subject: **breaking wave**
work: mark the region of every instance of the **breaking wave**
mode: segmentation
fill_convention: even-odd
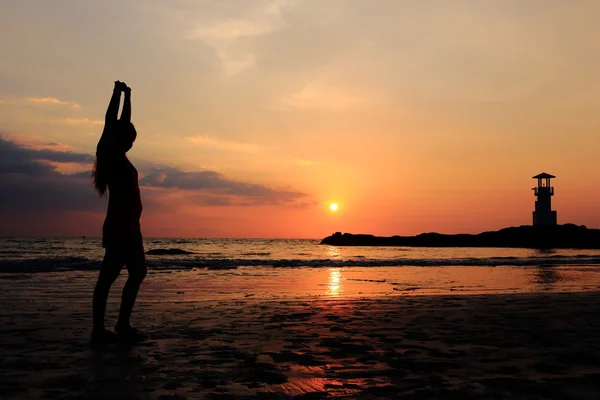
[[[406,267],[480,266],[485,267],[520,266],[600,265],[600,255],[583,255],[570,256],[556,255],[546,256],[524,257],[457,258],[407,258],[385,259],[352,258],[346,259],[249,259],[186,257],[148,257],[147,263],[150,270],[181,270],[202,269],[221,270],[234,269],[240,267],[300,268],[355,267]],[[99,270],[102,261],[79,257],[56,257],[54,258],[15,259],[0,260],[0,273],[5,273],[79,271]]]

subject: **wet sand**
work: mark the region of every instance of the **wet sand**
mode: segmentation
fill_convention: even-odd
[[[146,343],[132,346],[120,342],[100,351],[88,347],[90,312],[89,295],[95,274],[60,274],[6,275],[0,281],[0,399],[86,398],[137,399],[303,399],[338,398],[361,399],[420,398],[600,399],[600,307],[599,292],[472,295],[402,296],[281,298],[246,295],[231,299],[201,299],[199,295],[188,296],[182,291],[163,292],[159,300],[152,292],[161,274],[151,274],[135,311],[137,325],[152,336]],[[115,319],[122,277],[111,294],[107,320],[109,326]]]

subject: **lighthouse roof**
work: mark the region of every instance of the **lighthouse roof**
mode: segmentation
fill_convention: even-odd
[[[537,175],[532,178],[536,179],[552,178],[556,178],[556,177],[550,174],[544,172],[542,173]]]

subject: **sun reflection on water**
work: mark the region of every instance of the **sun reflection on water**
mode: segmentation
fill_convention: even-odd
[[[341,271],[337,268],[329,268],[329,280],[327,294],[331,296],[336,296],[340,294],[341,290]]]
[[[330,258],[339,258],[340,256],[340,252],[338,248],[339,247],[331,246],[328,248],[327,255]]]

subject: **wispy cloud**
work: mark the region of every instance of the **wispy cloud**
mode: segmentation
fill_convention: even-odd
[[[69,125],[103,125],[104,121],[100,120],[96,120],[87,118],[63,118],[65,119],[57,120],[57,122],[62,123]]]
[[[55,106],[68,107],[77,110],[81,108],[79,104],[72,102],[64,101],[57,98],[51,97],[29,97],[25,98],[5,99],[0,99],[0,104],[11,104],[20,105],[27,104],[34,105],[51,106]]]
[[[292,95],[282,98],[282,103],[288,106],[298,108],[332,110],[346,110],[358,106],[367,102],[365,98],[344,87],[333,85],[321,80],[317,80],[308,84]]]
[[[203,41],[214,48],[224,68],[227,75],[235,75],[251,68],[256,65],[256,57],[252,50],[240,43],[243,39],[270,34],[285,27],[283,15],[284,10],[293,4],[295,0],[269,0],[254,8],[245,15],[232,18],[228,16],[209,24],[203,24],[192,29],[187,36],[192,39],[198,39]]]
[[[185,137],[185,140],[190,143],[199,146],[228,151],[250,153],[254,153],[262,150],[264,148],[262,146],[254,144],[244,143],[229,141],[224,141],[208,135],[201,135],[195,136]]]
[[[28,103],[34,104],[49,105],[53,105],[66,106],[71,107],[75,109],[79,109],[80,105],[79,104],[66,101],[63,101],[53,97],[31,97],[24,100]]]

